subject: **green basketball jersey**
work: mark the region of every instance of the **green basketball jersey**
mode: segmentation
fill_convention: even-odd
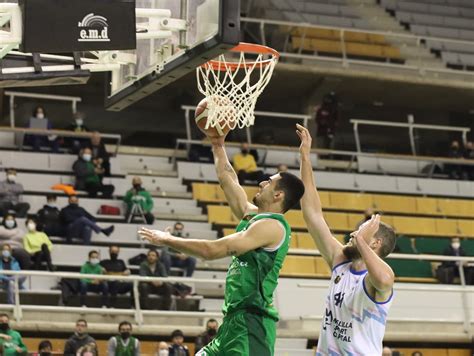
[[[279,318],[277,310],[273,307],[273,293],[277,286],[279,273],[289,248],[291,235],[291,228],[282,214],[264,213],[248,216],[241,220],[236,229],[237,232],[244,231],[253,223],[259,220],[266,219],[275,219],[279,221],[285,229],[285,236],[280,247],[274,251],[271,251],[261,248],[251,251],[239,256],[233,256],[226,278],[225,299],[223,309],[224,315],[232,313],[239,310],[244,310],[257,311],[276,320]]]

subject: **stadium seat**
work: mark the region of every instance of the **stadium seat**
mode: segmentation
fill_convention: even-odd
[[[303,233],[299,232],[301,233],[293,233],[292,235],[294,240],[297,241],[297,248],[302,249],[316,249],[316,245],[313,239],[309,233]]]
[[[312,256],[286,256],[283,266],[280,272],[280,275],[285,276],[310,276],[314,277],[317,273],[315,258]]]
[[[458,219],[458,229],[457,233],[459,236],[468,237],[474,237],[474,220],[470,220]]]
[[[239,222],[236,218],[232,213],[230,208],[226,206],[210,205],[207,207],[208,211],[208,221],[211,223],[215,223],[223,225],[235,225]]]
[[[332,209],[345,210],[354,210],[363,211],[368,208],[374,206],[373,196],[369,194],[350,193],[338,192],[329,192],[329,199],[330,203],[329,205]]]
[[[438,199],[438,206],[440,213],[447,216],[468,217],[474,217],[474,200],[470,200]]]
[[[376,211],[387,213],[416,213],[416,198],[412,197],[404,196],[400,196],[373,194],[373,206]]]

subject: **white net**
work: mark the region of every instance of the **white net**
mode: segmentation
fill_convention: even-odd
[[[248,59],[245,52],[240,52],[239,60],[230,62],[223,54],[211,63],[207,63],[197,68],[197,77],[198,89],[207,99],[208,114],[206,127],[217,127],[222,129],[227,125],[230,129],[247,127],[254,124],[255,119],[254,112],[256,103],[258,98],[265,88],[270,80],[278,57],[266,54],[258,54],[256,58]]]

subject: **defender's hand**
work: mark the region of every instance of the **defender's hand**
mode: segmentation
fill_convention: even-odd
[[[303,126],[299,124],[296,124],[296,128],[297,128],[296,132],[299,137],[301,141],[300,149],[300,153],[303,155],[309,155],[310,153],[312,143],[312,139],[308,129]]]
[[[145,240],[155,245],[162,245],[164,241],[166,238],[171,236],[169,227],[164,230],[166,231],[156,230],[152,230],[142,227],[138,232],[138,233],[142,240]]]
[[[359,230],[356,234],[354,239],[356,243],[357,244],[361,243],[361,239],[362,240],[367,243],[375,235],[379,228],[380,222],[380,216],[381,215],[377,214],[376,215],[372,215],[372,218],[361,226]]]

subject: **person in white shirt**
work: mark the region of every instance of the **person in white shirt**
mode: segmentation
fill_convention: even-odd
[[[320,253],[332,270],[331,280],[316,353],[317,356],[336,356],[349,355],[378,356],[382,355],[382,344],[388,312],[392,301],[394,279],[395,277],[391,267],[382,260],[392,252],[396,244],[396,236],[392,227],[380,221],[380,215],[374,215],[351,234],[349,242],[344,246],[334,238],[324,218],[320,199],[315,185],[310,158],[311,136],[305,127],[297,124],[297,133],[301,140],[300,150],[301,156],[301,176],[306,189],[301,202],[304,219]]]

